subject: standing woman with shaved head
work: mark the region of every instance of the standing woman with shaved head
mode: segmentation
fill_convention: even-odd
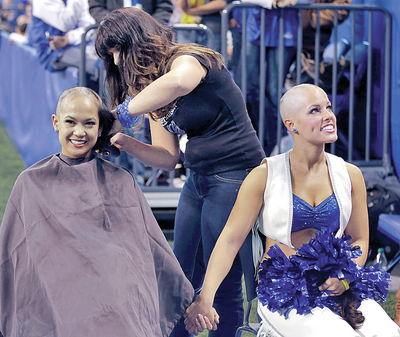
[[[212,302],[215,292],[230,266],[234,257],[258,217],[260,230],[266,237],[266,250],[258,272],[258,313],[264,323],[259,333],[269,331],[268,336],[347,337],[389,337],[400,336],[400,330],[375,300],[384,300],[389,277],[375,267],[363,268],[367,258],[369,234],[365,184],[361,171],[355,166],[345,162],[340,158],[325,152],[325,144],[337,140],[336,119],[326,93],[318,87],[310,84],[302,84],[289,90],[281,99],[281,110],[282,120],[294,139],[294,148],[289,152],[267,159],[250,173],[242,184],[234,207],[210,258],[202,291],[197,299],[187,310],[185,323],[188,330],[197,333],[206,328],[212,314]]]

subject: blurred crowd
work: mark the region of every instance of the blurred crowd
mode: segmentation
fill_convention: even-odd
[[[80,46],[82,39],[82,33],[86,33],[86,85],[98,92],[99,84],[100,62],[94,50],[95,28],[87,31],[89,27],[101,21],[106,14],[119,7],[136,6],[149,13],[159,22],[176,27],[176,40],[180,43],[194,42],[210,47],[221,53],[221,11],[233,0],[118,0],[114,1],[102,0],[0,0],[0,10],[1,16],[0,29],[9,32],[9,42],[27,44],[36,49],[40,64],[48,71],[62,71],[71,66],[79,68],[81,60]],[[265,58],[266,64],[264,112],[260,106],[259,76],[253,75],[260,73],[260,58],[261,10],[253,7],[247,11],[247,44],[242,47],[242,11],[236,8],[230,15],[228,38],[228,56],[227,65],[239,88],[245,80],[247,91],[242,93],[246,96],[247,107],[252,124],[260,135],[259,118],[263,112],[266,123],[262,142],[266,156],[276,151],[277,128],[277,107],[279,99],[279,93],[283,94],[288,88],[284,87],[279,89],[279,70],[278,39],[278,28],[279,8],[304,3],[350,4],[352,0],[243,0],[272,10],[267,12],[265,23]],[[295,62],[296,54],[298,19],[297,10],[287,9],[285,13],[283,73],[286,77]],[[307,60],[315,58],[314,49],[317,23],[316,11],[306,10],[303,14],[303,52]],[[322,10],[320,14],[320,60],[325,47],[329,44],[334,19],[333,10]],[[212,31],[214,38],[211,46],[204,31],[192,29],[183,29],[201,23]],[[185,170],[181,168],[177,176],[177,188],[181,185],[185,177]],[[338,23],[343,22],[350,14],[343,10],[338,13]],[[122,158],[122,164],[132,170],[132,158]],[[246,49],[246,62],[240,61],[242,48]],[[246,69],[247,77],[243,80],[241,76],[244,62]],[[142,139],[150,139],[147,131],[141,131],[147,134],[137,136]],[[287,135],[282,125],[283,135]],[[139,167],[139,173],[144,170]]]
[[[22,43],[26,43],[27,39],[27,28],[29,23],[31,19],[31,0],[2,0],[0,3],[0,30],[10,32],[10,41],[17,41]]]

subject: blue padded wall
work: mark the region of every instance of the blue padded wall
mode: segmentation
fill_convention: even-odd
[[[61,147],[52,126],[51,116],[55,111],[58,98],[63,91],[78,84],[78,72],[74,69],[67,69],[67,71],[54,73],[45,70],[39,63],[35,51],[30,47],[25,45],[9,44],[7,32],[0,32],[0,116],[7,129],[9,134],[17,148],[24,163],[27,167],[49,155],[60,152]]]

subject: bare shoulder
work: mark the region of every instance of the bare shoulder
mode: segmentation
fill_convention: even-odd
[[[265,189],[266,184],[268,175],[268,167],[265,161],[262,164],[256,167],[250,172],[246,178],[243,183],[244,188],[249,188],[256,192],[258,192],[263,193]]]
[[[200,67],[205,69],[205,68],[195,56],[188,54],[182,54],[184,55],[177,56],[172,62],[171,70],[172,69],[179,67]]]
[[[360,169],[360,168],[353,164],[349,163],[346,162],[346,165],[353,187],[358,186],[365,187],[365,184],[363,175]]]
[[[191,88],[190,91],[196,87],[199,83],[207,74],[207,70],[205,66],[203,66],[197,58],[191,55],[184,54],[177,57],[172,61],[170,72],[169,71],[170,75],[174,74],[175,76],[179,76],[188,88]]]

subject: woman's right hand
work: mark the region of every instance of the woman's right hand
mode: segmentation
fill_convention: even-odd
[[[124,150],[124,147],[127,143],[130,137],[120,132],[119,132],[112,136],[110,140],[110,144],[115,146],[116,147],[120,150]]]
[[[331,296],[339,296],[343,294],[346,290],[346,289],[343,282],[337,278],[335,278],[329,277],[318,289],[321,291],[329,291],[331,292]]]
[[[217,324],[219,324],[219,316],[215,309],[212,306],[212,304],[208,304],[201,300],[201,294],[189,307],[186,311],[184,316],[185,318],[185,327],[188,332],[196,335],[206,329],[211,330],[217,330]]]

